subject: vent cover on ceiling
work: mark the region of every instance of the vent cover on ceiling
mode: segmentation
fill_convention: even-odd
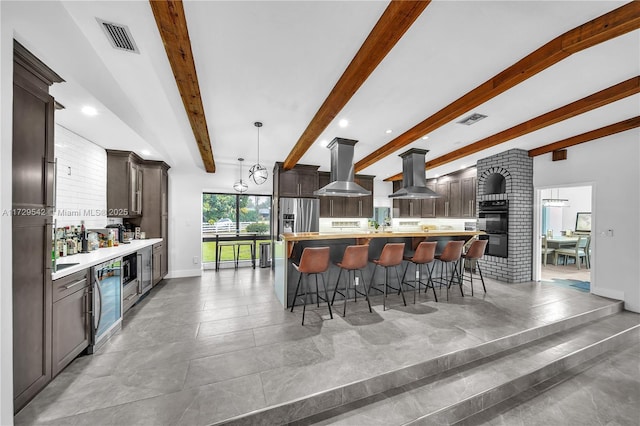
[[[127,26],[109,22],[96,18],[106,35],[111,44],[114,48],[131,52],[140,53]]]
[[[458,122],[458,123],[466,125],[470,125],[474,124],[483,119],[487,117],[486,115],[478,114],[479,113],[475,113],[459,121]]]

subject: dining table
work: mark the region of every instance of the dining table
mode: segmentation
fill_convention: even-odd
[[[559,248],[574,247],[580,237],[578,235],[572,236],[566,236],[558,235],[547,239],[547,244],[548,248],[558,249]]]

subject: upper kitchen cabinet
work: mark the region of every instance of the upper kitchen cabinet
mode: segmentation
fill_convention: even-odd
[[[107,215],[110,217],[138,217],[142,215],[143,209],[143,168],[141,165],[142,160],[135,153],[127,151],[107,150]]]
[[[312,193],[319,188],[318,173],[319,166],[303,165],[299,164],[290,170],[284,170],[281,162],[277,162],[274,168],[274,197],[283,197],[302,198],[317,197]]]
[[[13,385],[14,411],[18,411],[50,381],[52,376],[51,352],[52,316],[51,304],[52,298],[51,268],[53,211],[55,207],[54,117],[55,99],[48,94],[49,86],[64,80],[14,40],[13,89],[12,172],[12,254],[13,370]]]
[[[426,186],[437,193],[441,197],[433,199],[412,200],[408,199],[393,199],[394,212],[398,217],[407,218],[474,218],[476,214],[476,167],[443,176],[438,179],[427,180]],[[394,192],[402,187],[402,181],[393,181],[393,188]]]

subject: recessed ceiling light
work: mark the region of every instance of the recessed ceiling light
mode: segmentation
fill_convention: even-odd
[[[81,110],[85,115],[92,116],[96,116],[98,113],[97,109],[91,106],[83,106]]]
[[[429,139],[429,136],[423,136],[422,139],[425,140]]]
[[[338,124],[339,124],[340,127],[343,128],[347,127],[349,123],[348,120],[344,119],[341,119]]]
[[[439,174],[435,174],[435,178],[438,178],[440,175]]]
[[[392,130],[390,129],[388,129],[384,132],[387,134],[393,133],[392,132]]]
[[[320,145],[323,147],[327,147],[328,143],[329,142],[325,139],[324,139],[320,141]]]
[[[144,155],[149,155],[152,153],[148,150],[141,150],[141,154]]]
[[[460,169],[465,169],[467,166],[463,164],[463,165],[460,166]]]

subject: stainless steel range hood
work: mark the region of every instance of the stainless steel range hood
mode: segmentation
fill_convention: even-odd
[[[413,148],[399,155],[403,160],[403,187],[389,196],[389,198],[402,199],[414,199],[437,198],[441,197],[437,193],[426,187],[425,166],[425,157],[428,151],[421,149]]]
[[[314,195],[323,196],[356,197],[361,197],[371,195],[371,191],[369,191],[354,182],[354,166],[353,162],[355,140],[340,138],[334,138],[331,143],[327,146],[331,151],[331,182],[327,185],[314,192]]]

